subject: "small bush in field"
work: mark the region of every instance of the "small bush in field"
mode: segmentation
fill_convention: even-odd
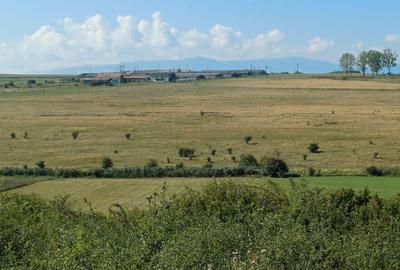
[[[249,142],[254,138],[252,136],[248,135],[249,136],[245,136],[244,139],[245,143],[247,144],[251,143]]]
[[[303,154],[303,156],[302,156],[304,161],[307,161],[308,157],[308,155],[307,154]]]
[[[239,165],[241,167],[254,167],[258,166],[258,164],[257,160],[253,155],[249,154],[243,154],[245,155],[241,155]]]
[[[72,134],[73,139],[76,140],[77,139],[79,135],[79,131],[73,131]]]
[[[24,139],[28,139],[29,138],[28,133],[29,132],[25,132],[23,136]]]
[[[180,148],[178,152],[179,156],[182,157],[190,158],[190,159],[194,157],[195,155],[195,149],[191,148],[183,147],[185,148]]]
[[[236,162],[236,156],[231,156],[232,161],[235,162]]]
[[[10,135],[11,140],[12,139],[16,139],[16,133],[14,132],[13,131]]]
[[[170,158],[168,156],[167,159],[166,159],[168,164],[172,163],[171,162]]]
[[[211,157],[207,157],[207,162],[210,163],[212,162]]]
[[[131,136],[131,133],[126,133],[125,136],[127,140],[130,140]]]
[[[180,169],[184,168],[184,163],[182,162],[178,162],[180,163],[177,163],[175,167],[178,169]]]
[[[43,169],[47,166],[45,166],[45,161],[39,160],[41,161],[36,162],[36,166],[41,169]]]
[[[308,175],[311,176],[315,176],[316,174],[316,170],[314,168],[310,167],[308,170]]]
[[[265,157],[261,159],[260,163],[263,171],[266,175],[274,177],[281,177],[289,171],[287,164],[282,160],[277,158],[269,158]]]
[[[214,149],[212,149],[210,153],[211,153],[212,156],[215,156],[216,154],[216,150]]]
[[[312,153],[319,153],[319,145],[316,143],[311,143],[308,148],[308,150]]]
[[[203,116],[205,115],[205,112],[204,111],[200,111],[200,115]]]
[[[232,155],[233,149],[232,148],[228,148],[227,150],[229,155]]]
[[[106,157],[102,159],[101,166],[104,169],[108,169],[112,168],[114,164],[113,163],[112,159],[108,157]]]
[[[382,176],[383,174],[383,170],[379,168],[374,166],[370,166],[365,169],[368,175],[375,176]]]
[[[148,168],[153,168],[158,167],[158,163],[155,159],[151,159],[146,163],[145,167]]]
[[[377,159],[378,159],[379,153],[377,152],[374,153],[374,158]]]

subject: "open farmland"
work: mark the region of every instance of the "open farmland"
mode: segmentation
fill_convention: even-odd
[[[47,85],[32,88],[6,89],[0,93],[0,152],[0,166],[33,166],[39,160],[45,160],[48,167],[97,167],[104,156],[111,156],[116,166],[142,165],[152,158],[157,159],[160,165],[165,165],[168,157],[172,163],[183,161],[188,166],[205,164],[212,148],[217,151],[212,160],[216,166],[234,164],[226,149],[231,148],[237,158],[244,153],[254,154],[257,158],[279,154],[288,164],[291,169],[301,169],[310,167],[328,169],[360,170],[369,165],[386,166],[397,166],[400,162],[400,84],[395,81],[370,81],[322,79],[307,77],[288,78],[282,77],[231,79],[169,84],[133,84],[110,87],[55,86]],[[179,158],[177,153],[179,147],[194,147],[198,156],[191,161]],[[311,142],[319,143],[322,152],[318,154],[307,153],[307,147]],[[246,145],[242,139],[248,135],[254,136],[252,143]],[[79,131],[78,139],[74,141],[71,135],[72,131]],[[125,138],[126,132],[132,134],[130,141]],[[16,139],[9,138],[12,132],[16,133]],[[22,138],[27,131],[28,139]],[[308,155],[306,162],[303,158],[304,154]],[[378,158],[374,158],[374,153],[379,153]]]
[[[147,198],[155,193],[160,194],[164,183],[167,185],[167,196],[182,193],[187,187],[196,190],[200,190],[214,180],[207,178],[171,178],[169,179],[84,179],[39,181],[35,183],[18,188],[12,189],[7,193],[32,194],[36,194],[43,198],[50,200],[60,196],[68,196],[68,202],[75,210],[89,210],[89,205],[85,200],[89,201],[94,210],[106,213],[113,204],[118,204],[128,209],[132,209],[136,207],[145,208],[148,204]],[[400,192],[400,177],[307,177],[304,182],[313,188],[317,187],[329,191],[335,191],[344,188],[351,188],[358,191],[368,188],[372,194],[377,194],[380,196],[388,198],[393,197]],[[266,178],[237,178],[233,179],[223,179],[217,181],[229,181],[250,183],[256,185],[269,180]],[[290,180],[286,179],[284,180],[272,180],[284,189],[290,189]]]

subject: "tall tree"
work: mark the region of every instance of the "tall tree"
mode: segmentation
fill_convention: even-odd
[[[393,51],[390,49],[385,49],[382,56],[382,65],[387,68],[389,76],[391,75],[391,68],[396,66],[397,64],[397,53]]]
[[[347,74],[351,71],[352,71],[354,66],[356,62],[356,60],[355,56],[350,53],[346,53],[342,55],[340,59],[340,65],[343,71]]]
[[[382,69],[382,62],[383,54],[380,52],[375,50],[371,50],[369,51],[368,52],[368,64],[373,74],[378,75],[380,70]]]
[[[362,72],[362,73],[364,77],[367,69],[368,63],[368,53],[366,51],[362,51],[358,56],[357,59],[356,64],[359,70]]]

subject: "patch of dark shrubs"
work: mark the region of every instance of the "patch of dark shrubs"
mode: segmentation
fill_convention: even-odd
[[[183,147],[179,149],[178,153],[180,157],[191,158],[193,158],[195,155],[195,150],[196,149],[192,148]]]
[[[368,175],[373,176],[383,176],[383,170],[379,168],[374,166],[370,166],[365,169]]]

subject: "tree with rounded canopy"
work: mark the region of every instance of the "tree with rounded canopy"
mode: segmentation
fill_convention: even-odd
[[[362,72],[362,73],[364,77],[367,69],[368,63],[368,53],[366,51],[362,51],[358,56],[357,59],[356,64],[359,70]]]
[[[383,54],[380,52],[375,50],[371,50],[367,52],[368,58],[368,65],[370,68],[373,74],[377,75],[382,68],[382,62]]]
[[[382,66],[387,68],[389,76],[391,75],[391,68],[396,66],[397,64],[397,53],[393,51],[390,49],[386,49],[383,51],[382,60]]]
[[[356,59],[354,55],[350,53],[345,53],[341,56],[340,61],[340,65],[343,71],[347,74],[351,71],[352,71],[356,63]]]

